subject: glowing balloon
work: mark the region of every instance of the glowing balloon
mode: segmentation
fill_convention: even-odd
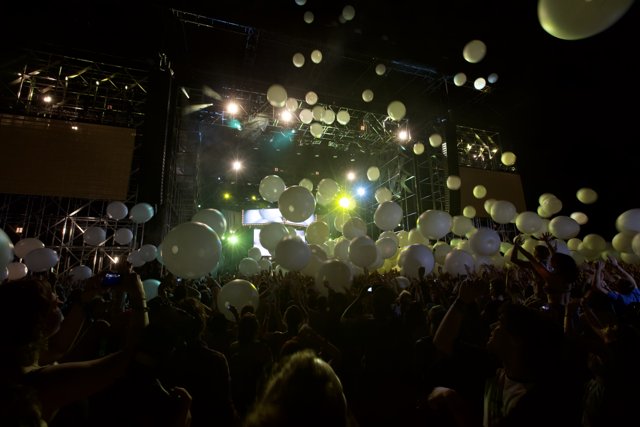
[[[142,282],[146,300],[150,300],[158,296],[158,289],[161,283],[160,280],[154,279],[146,279]]]
[[[448,243],[441,241],[437,241],[433,246],[433,250],[435,261],[439,264],[443,265],[447,254],[453,249]]]
[[[336,113],[335,115],[334,111],[329,108],[325,109],[322,117],[322,122],[329,125],[333,124],[336,118]]]
[[[429,142],[432,147],[436,148],[442,145],[443,140],[441,135],[438,133],[433,133],[435,134],[431,134],[429,138]]]
[[[369,181],[376,181],[378,180],[380,176],[380,172],[377,166],[372,166],[370,167],[369,167],[366,174]]]
[[[316,49],[317,50],[313,50],[310,56],[313,63],[318,64],[322,61],[323,56],[321,51]]]
[[[367,89],[362,92],[362,99],[366,102],[371,102],[373,99],[374,98],[374,94],[372,90],[368,89]]]
[[[305,23],[309,24],[313,23],[314,19],[314,15],[313,12],[309,11],[306,11],[303,16],[303,19]]]
[[[589,188],[582,188],[577,191],[576,196],[579,201],[584,204],[591,204],[596,202],[598,198],[598,195],[593,189]]]
[[[282,85],[278,84],[273,84],[268,88],[267,93],[267,99],[272,106],[280,108],[285,106],[288,97],[286,90]],[[304,63],[304,56],[303,61]]]
[[[379,238],[375,243],[379,253],[382,258],[385,259],[392,258],[396,254],[398,249],[398,245],[397,238],[385,237],[383,238]]]
[[[184,222],[171,229],[164,238],[161,245],[161,256],[167,269],[176,276],[188,279],[195,279],[206,275],[218,265],[222,248],[220,239],[215,231],[205,224],[197,222]]]
[[[340,110],[337,114],[337,119],[338,123],[342,125],[346,125],[350,120],[350,115],[348,111],[346,110]]]
[[[479,40],[472,40],[465,45],[463,51],[463,56],[466,61],[470,63],[478,63],[483,59],[486,54],[487,49],[485,43]]]
[[[451,231],[457,236],[463,237],[470,231],[474,228],[473,223],[470,218],[463,216],[455,215],[452,219],[452,226]]]
[[[375,68],[375,71],[377,75],[381,76],[385,74],[386,72],[386,66],[383,64],[377,64]]]
[[[487,193],[486,187],[482,185],[476,185],[473,189],[473,196],[478,199],[481,199],[485,197]]]
[[[401,221],[403,216],[403,209],[399,204],[393,201],[385,201],[377,207],[374,213],[374,224],[380,229],[386,231],[395,229]]]
[[[615,225],[617,230],[620,232],[628,231],[631,232],[640,232],[640,208],[628,209],[630,210],[625,211],[617,217]]]
[[[299,236],[287,236],[280,241],[276,246],[274,254],[274,261],[289,271],[301,271],[310,261],[312,254],[310,247]]]
[[[220,290],[217,297],[217,309],[230,321],[235,322],[235,318],[229,309],[232,305],[239,314],[245,306],[249,306],[253,307],[254,311],[258,309],[259,305],[259,293],[255,286],[249,281],[241,279],[234,279],[223,285]]]
[[[305,60],[305,58],[303,54],[301,53],[297,53],[293,56],[292,60],[295,67],[299,68],[303,66],[304,66]]]
[[[262,179],[259,185],[259,192],[263,199],[269,202],[273,203],[277,202],[281,195],[284,191],[286,187],[284,181],[279,176],[275,175],[268,175]]]
[[[328,238],[330,233],[330,229],[328,224],[323,221],[315,221],[308,225],[305,231],[305,235],[306,241],[310,244],[320,245],[324,243]]]
[[[203,223],[207,225],[213,229],[219,236],[223,236],[227,229],[227,221],[223,213],[216,209],[210,208],[206,208],[208,209],[203,209],[195,213],[191,219],[192,222],[198,222]]]
[[[15,243],[14,250],[15,255],[19,258],[25,258],[28,253],[32,251],[37,249],[44,248],[44,243],[36,238],[24,238]]]
[[[310,191],[313,191],[314,186],[312,181],[306,178],[303,178],[299,183],[299,185],[305,188]]]
[[[350,5],[346,5],[343,9],[341,14],[343,18],[347,21],[348,21],[352,20],[355,16],[355,9],[354,7]]]
[[[146,244],[142,246],[141,246],[139,250],[140,254],[142,258],[145,262],[150,262],[156,259],[157,253],[157,249],[155,245],[150,244]]]
[[[338,212],[335,216],[333,224],[335,229],[339,232],[342,233],[344,224],[350,219],[350,215],[348,213],[342,212]]]
[[[22,263],[18,262],[9,262],[6,267],[8,271],[7,278],[9,281],[22,279],[27,275],[28,269],[26,265]]]
[[[128,209],[126,205],[122,202],[118,201],[110,202],[106,208],[107,216],[112,219],[119,220],[126,218],[128,214]]]
[[[299,117],[302,123],[306,124],[310,124],[312,122],[313,118],[313,114],[311,110],[307,109],[304,109],[299,113]]]
[[[285,103],[285,107],[289,112],[293,113],[299,108],[299,104],[297,99],[293,98],[288,98]]]
[[[469,206],[465,206],[463,210],[463,215],[468,218],[474,218],[476,215],[476,210],[474,206],[468,205]]]
[[[435,264],[435,259],[431,250],[426,246],[422,244],[413,244],[406,247],[402,252],[399,258],[399,265],[401,269],[401,274],[408,278],[422,278],[431,272]],[[420,267],[424,267],[424,276],[420,276],[419,271]]]
[[[474,88],[477,90],[483,90],[486,86],[486,81],[484,78],[480,77],[479,77],[474,80]]]
[[[361,268],[367,268],[375,262],[378,256],[377,248],[375,242],[368,236],[362,235],[351,239],[348,252],[349,254],[349,260]]]
[[[467,77],[465,73],[460,72],[456,74],[455,73],[453,80],[455,85],[459,87],[464,85],[466,83],[467,79]]]
[[[316,289],[326,295],[327,291],[325,285],[337,292],[346,293],[351,287],[353,279],[353,274],[351,268],[344,261],[333,259],[329,259],[321,264],[316,275],[315,284]]]
[[[425,148],[423,144],[420,142],[418,142],[413,145],[413,150],[414,154],[419,155],[420,155],[423,153],[424,153]]]
[[[475,261],[472,255],[466,251],[458,249],[454,249],[446,255],[444,265],[444,271],[454,276],[461,275],[465,276],[468,274],[468,270],[472,272],[475,271]]]
[[[447,177],[447,179],[446,184],[448,189],[453,191],[458,190],[461,186],[461,178],[455,175],[451,175]]]
[[[573,219],[580,225],[585,225],[588,221],[588,217],[585,213],[581,212],[574,212],[569,216]]]
[[[492,73],[488,75],[487,81],[491,84],[493,84],[497,82],[498,78],[498,74],[496,73]]]
[[[401,101],[395,100],[388,104],[387,109],[387,113],[390,118],[395,121],[402,120],[406,114],[406,107]]]
[[[582,243],[586,249],[599,252],[605,249],[607,245],[606,240],[600,235],[595,233],[591,233],[584,236]]]
[[[516,161],[516,155],[512,152],[508,151],[501,154],[501,162],[506,166],[512,166]]]
[[[348,249],[350,244],[350,240],[343,238],[337,242],[334,248],[334,252],[335,258],[336,258],[343,261],[348,261],[349,259],[349,254]]]
[[[607,29],[617,22],[628,10],[634,2],[629,0],[584,1],[578,0],[538,0],[538,18],[541,26],[546,32],[555,37],[564,40],[577,40],[587,38],[597,34]]]
[[[311,105],[315,105],[316,104],[318,100],[318,96],[315,92],[311,91],[309,91],[305,96],[305,100],[307,104]]]
[[[496,223],[501,224],[505,224],[509,223],[516,217],[517,213],[515,205],[512,202],[504,200],[496,200],[491,207],[490,211],[491,217]]]
[[[317,191],[327,198],[333,199],[340,189],[339,184],[334,180],[330,178],[323,178],[319,183],[317,187]]]
[[[367,235],[367,226],[365,222],[361,218],[357,217],[350,217],[344,224],[342,228],[342,232],[344,236],[347,240],[351,240],[357,237]]]
[[[580,225],[573,219],[569,217],[565,216],[557,216],[549,221],[549,229],[550,233],[559,239],[567,240],[573,238],[577,236],[580,230]]]

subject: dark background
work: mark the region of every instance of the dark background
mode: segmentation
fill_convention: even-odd
[[[461,124],[499,130],[503,147],[516,153],[528,209],[536,211],[539,195],[550,191],[563,201],[562,216],[578,210],[589,214],[589,223],[582,227],[581,237],[593,231],[610,240],[616,232],[614,224],[619,213],[638,206],[637,109],[639,73],[636,56],[639,20],[637,3],[612,27],[587,39],[572,41],[560,40],[544,32],[537,19],[537,2],[440,0],[436,1],[328,1],[310,0],[302,7],[291,0],[122,2],[60,2],[13,4],[2,14],[1,36],[4,53],[17,46],[70,49],[151,65],[156,64],[159,52],[166,52],[173,61],[178,79],[197,86],[207,79],[215,85],[255,82],[259,85],[277,81],[287,85],[293,95],[302,97],[312,86],[321,96],[321,101],[363,107],[359,95],[365,87],[372,87],[377,98],[369,107],[384,112],[388,100],[399,99],[406,103],[413,136],[426,137],[434,117],[450,114]],[[227,31],[212,32],[179,23],[170,12],[171,7],[260,30],[253,66],[242,67],[247,58],[245,35]],[[500,78],[485,94],[473,93],[473,89],[431,84],[430,73],[450,77],[461,70],[471,79],[495,72]],[[315,47],[326,53],[321,67],[297,69],[290,64],[294,51],[310,52]],[[474,38],[486,42],[488,55],[479,64],[467,64],[462,57],[463,46]],[[419,71],[416,75],[390,73],[386,79],[379,79],[370,68],[379,62],[403,64]],[[595,204],[585,206],[576,201],[575,192],[583,186],[596,190],[600,197]],[[346,3],[355,6],[355,20],[340,24],[337,18]],[[315,19],[311,25],[303,22],[303,12],[314,11]],[[3,62],[12,60],[3,54]]]

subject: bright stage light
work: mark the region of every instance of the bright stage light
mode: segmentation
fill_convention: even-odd
[[[231,199],[231,194],[227,192],[226,191],[223,195],[223,197],[226,201],[227,200]]]
[[[228,243],[232,245],[237,245],[235,244],[239,243],[239,238],[236,234],[232,234],[228,236],[227,241]]]
[[[293,117],[292,113],[291,112],[287,110],[283,110],[280,115],[282,121],[288,123],[292,121]]]
[[[232,101],[227,104],[226,111],[230,114],[234,115],[238,113],[240,108],[239,109],[239,105],[236,102]]]
[[[358,187],[356,191],[356,194],[360,197],[364,196],[366,193],[366,189],[363,187]]]
[[[349,171],[347,174],[347,178],[350,182],[351,181],[355,180],[356,176],[356,175],[353,171]]]
[[[45,97],[44,95],[43,101],[46,103],[51,103],[52,101],[52,97],[48,95],[46,95]]]
[[[400,130],[398,133],[398,139],[402,141],[406,141],[410,140],[410,135],[408,131],[406,130]]]
[[[236,160],[235,162],[234,160],[232,167],[234,171],[238,171],[242,169],[242,164],[241,162]]]
[[[353,199],[346,195],[342,195],[337,197],[338,205],[341,209],[346,210],[351,210],[355,208],[355,202]]]

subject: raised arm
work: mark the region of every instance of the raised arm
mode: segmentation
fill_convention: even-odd
[[[614,257],[608,256],[608,259],[611,264],[612,265],[616,268],[623,277],[631,283],[632,283],[635,288],[638,288],[635,278],[629,273],[619,264],[617,259]]]

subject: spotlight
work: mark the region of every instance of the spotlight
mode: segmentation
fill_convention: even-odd
[[[227,104],[226,111],[230,114],[234,115],[238,113],[240,108],[238,104],[236,102],[232,101]]]
[[[52,101],[52,97],[48,95],[46,95],[45,97],[44,95],[43,101],[46,103],[51,103]]]
[[[356,191],[356,194],[360,197],[364,196],[366,193],[366,189],[363,187],[358,187]]]
[[[347,178],[350,182],[351,181],[355,180],[356,176],[356,175],[353,171],[349,171],[347,174]]]
[[[241,162],[236,160],[235,162],[234,160],[232,167],[234,171],[238,171],[242,169],[242,164]]]

